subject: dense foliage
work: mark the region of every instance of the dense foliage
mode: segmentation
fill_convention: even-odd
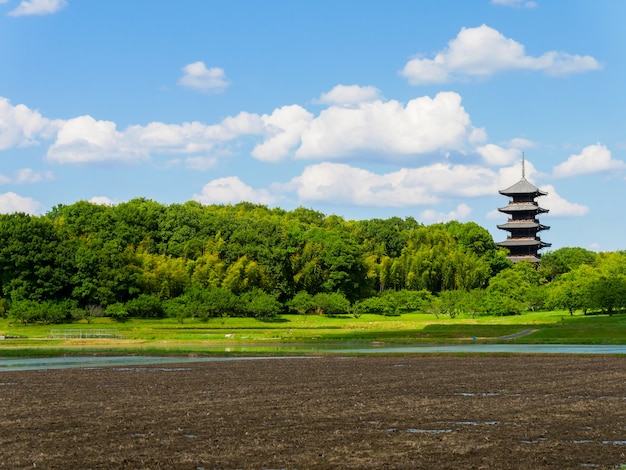
[[[539,268],[523,263],[512,266],[484,228],[474,223],[451,222],[426,226],[409,217],[353,221],[303,208],[288,211],[250,204],[204,206],[196,202],[167,205],[144,199],[136,199],[110,207],[82,201],[69,205],[59,205],[45,215],[36,216],[19,213],[0,215],[0,312],[23,322],[57,322],[75,318],[88,319],[102,315],[118,318],[171,316],[183,321],[188,317],[207,318],[229,315],[272,317],[284,312],[317,312],[329,315],[369,312],[392,314],[419,309],[437,314],[510,314],[548,306],[573,310],[600,309],[610,314],[626,306],[626,256],[622,253],[597,254],[580,248],[565,248],[545,255]]]

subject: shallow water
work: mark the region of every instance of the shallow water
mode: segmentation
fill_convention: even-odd
[[[140,370],[138,366],[194,363],[197,362],[268,359],[268,357],[257,356],[253,357],[221,357],[157,356],[72,356],[70,357],[38,358],[10,359],[0,359],[0,372],[5,371],[34,370],[78,368],[95,368],[117,366],[129,370]],[[160,370],[180,370],[180,367],[174,368],[161,368]],[[288,356],[277,356],[272,359],[284,359]],[[300,359],[308,356],[299,356]]]
[[[466,344],[464,345],[439,345],[417,346],[389,346],[342,349],[334,349],[326,350],[326,352],[339,353],[356,353],[360,354],[373,353],[379,354],[384,353],[513,353],[536,354],[542,353],[557,354],[593,354],[626,355],[626,345],[574,345],[532,344]]]
[[[316,353],[333,354],[387,354],[472,353],[557,354],[593,354],[626,355],[626,345],[544,345],[522,344],[466,344],[462,345],[395,346],[373,345],[366,347],[356,347],[350,344],[343,347],[316,345],[276,345],[272,347],[264,346],[239,346],[207,349],[206,353],[264,354],[264,356],[227,356],[213,357],[179,356],[75,356],[44,358],[0,358],[0,372],[4,371],[76,368],[91,368],[117,366],[138,366],[168,364],[181,364],[197,362],[295,358],[313,358]],[[288,357],[284,354],[302,354]]]

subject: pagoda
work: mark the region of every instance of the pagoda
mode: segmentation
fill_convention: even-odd
[[[537,218],[538,214],[545,213],[549,211],[539,206],[535,199],[540,196],[544,196],[548,193],[539,189],[525,179],[525,165],[524,156],[522,156],[522,178],[509,188],[499,191],[500,194],[510,197],[508,205],[497,210],[509,215],[508,222],[496,226],[500,229],[508,231],[509,235],[505,241],[497,242],[496,245],[509,249],[508,259],[514,263],[520,261],[539,262],[540,255],[537,251],[552,244],[541,241],[538,232],[551,228],[541,224]]]

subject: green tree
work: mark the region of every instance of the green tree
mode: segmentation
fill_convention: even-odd
[[[328,316],[334,316],[348,314],[350,311],[351,305],[349,300],[341,293],[336,292],[334,293],[319,293],[314,296],[314,302],[317,310],[322,313]]]
[[[591,299],[592,305],[596,308],[600,308],[602,311],[611,315],[617,310],[626,308],[626,277],[618,275],[610,277],[602,276],[595,280],[591,284]]]
[[[281,305],[276,298],[265,292],[257,288],[256,288],[239,295],[239,307],[241,312],[246,316],[265,319],[269,319],[277,317],[281,310]]]

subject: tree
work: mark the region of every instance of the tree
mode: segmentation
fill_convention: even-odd
[[[315,311],[315,304],[313,296],[307,292],[302,291],[297,293],[294,297],[287,302],[287,307],[292,311],[294,311],[300,314],[306,314]]]
[[[150,318],[154,317],[158,318],[163,316],[165,312],[164,311],[161,300],[156,296],[145,294],[141,294],[136,298],[131,300],[126,303],[126,308],[128,312],[129,316],[139,318]]]
[[[542,255],[539,267],[539,271],[544,277],[550,281],[554,280],[559,276],[569,272],[584,264],[591,265],[596,261],[596,253],[579,247],[565,247],[554,251],[548,252]]]
[[[548,287],[548,305],[552,308],[560,308],[567,309],[572,316],[576,310],[583,310],[584,313],[593,306],[592,293],[592,284],[599,276],[598,269],[585,264],[582,264],[576,268],[559,276]]]
[[[105,314],[109,317],[114,319],[118,321],[124,321],[128,316],[128,311],[123,303],[117,302],[107,306],[105,310]]]
[[[591,283],[591,301],[594,307],[599,308],[604,312],[612,315],[615,310],[626,308],[626,277],[617,275],[610,277],[602,276]]]
[[[239,296],[239,310],[246,316],[265,319],[269,319],[277,317],[281,310],[281,305],[276,298],[265,292],[257,288],[256,288],[244,293]]]
[[[342,294],[338,292],[333,293],[319,293],[314,296],[314,303],[318,311],[328,316],[334,316],[348,314],[351,306],[350,301]]]

